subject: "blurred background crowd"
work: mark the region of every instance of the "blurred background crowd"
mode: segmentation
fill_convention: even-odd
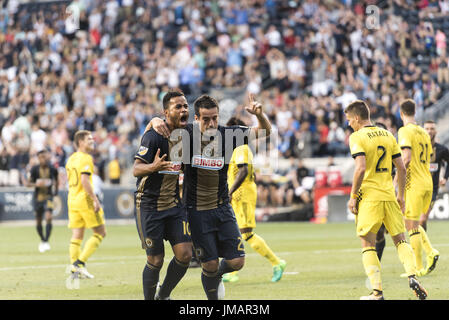
[[[168,88],[181,88],[192,101],[202,93],[235,88],[254,94],[264,107],[279,135],[278,154],[280,158],[291,159],[292,165],[289,172],[280,172],[284,182],[260,182],[260,200],[278,204],[294,199],[309,202],[311,195],[298,188],[305,176],[313,176],[313,170],[304,167],[300,159],[315,157],[345,157],[349,156],[348,137],[351,132],[345,122],[342,110],[351,100],[364,99],[370,106],[373,119],[384,122],[394,134],[401,125],[398,101],[410,97],[416,101],[419,113],[434,103],[449,89],[449,73],[446,35],[449,30],[449,0],[391,0],[387,1],[315,0],[288,1],[282,0],[163,0],[114,0],[34,1],[2,0],[0,7],[0,185],[22,185],[36,152],[43,148],[51,149],[52,163],[64,174],[65,161],[73,151],[72,138],[78,129],[93,130],[96,146],[95,160],[99,176],[106,181],[125,184],[123,174],[132,164],[134,154],[146,125],[151,118],[162,114],[161,100]],[[253,119],[246,114],[240,104],[233,112],[242,116],[250,125]],[[371,16],[366,9],[370,5],[376,5],[379,16]],[[269,198],[272,185],[278,192]],[[3,176],[12,170],[15,175]]]

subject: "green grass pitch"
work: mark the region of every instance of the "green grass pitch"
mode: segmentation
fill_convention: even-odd
[[[306,223],[259,223],[255,230],[279,257],[288,261],[283,279],[277,283],[271,283],[272,268],[268,261],[257,254],[246,244],[246,264],[239,274],[240,278],[238,282],[226,284],[226,300],[356,300],[369,293],[362,264],[360,241],[355,234],[355,226],[351,223],[332,223],[321,225]],[[67,289],[66,284],[70,230],[63,226],[54,226],[51,241],[52,250],[44,253],[38,253],[38,238],[34,226],[15,226],[0,224],[1,243],[0,248],[0,299],[16,300],[21,299],[66,300],[115,300],[142,300],[141,275],[145,262],[145,254],[141,248],[135,225],[107,225],[107,237],[87,263],[88,271],[95,275],[95,279],[81,280],[79,289]],[[421,279],[429,294],[429,299],[449,299],[449,274],[448,270],[449,254],[449,221],[430,221],[428,233],[432,243],[442,254],[435,270]],[[391,240],[387,234],[387,243],[382,261],[382,275],[385,299],[416,300],[405,279],[399,277],[403,269]],[[177,300],[205,300],[200,278],[200,268],[189,269],[171,297]],[[166,244],[166,258],[161,274],[162,281],[169,261],[173,255],[170,247]],[[86,231],[85,238],[90,237],[91,231]]]

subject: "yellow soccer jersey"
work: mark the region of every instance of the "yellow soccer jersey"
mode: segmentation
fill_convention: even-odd
[[[248,174],[242,184],[233,194],[233,200],[238,201],[242,199],[243,194],[246,200],[255,202],[257,197],[257,187],[254,180],[253,155],[248,145],[245,144],[240,146],[235,149],[231,158],[228,169],[228,185],[230,189],[234,182],[239,170],[238,165],[244,164],[248,164]]]
[[[92,156],[86,153],[82,152],[74,152],[69,158],[66,165],[66,169],[68,180],[69,187],[68,198],[68,205],[69,209],[93,209],[93,201],[88,195],[84,189],[81,183],[81,174],[85,173],[89,175],[90,182],[93,186],[92,177],[94,166]]]
[[[401,149],[410,148],[412,153],[411,161],[407,169],[407,175],[406,190],[418,189],[423,190],[432,190],[433,186],[432,181],[432,177],[430,171],[430,159],[433,151],[429,135],[423,128],[415,124],[410,123],[405,126],[400,128],[398,132],[398,141]]]
[[[354,159],[360,155],[366,156],[366,169],[363,181],[359,193],[359,200],[376,201],[396,201],[396,197],[391,175],[392,167],[392,160],[397,157],[401,157],[401,151],[393,135],[388,131],[375,126],[367,126],[351,134],[349,141],[351,154]]]

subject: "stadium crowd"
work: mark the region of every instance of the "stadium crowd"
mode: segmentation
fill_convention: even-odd
[[[25,174],[37,151],[43,148],[51,149],[53,163],[63,170],[67,158],[73,152],[72,137],[78,129],[92,130],[97,144],[95,159],[101,177],[107,181],[110,161],[120,162],[121,168],[131,167],[132,157],[147,123],[155,115],[161,116],[161,98],[169,88],[180,88],[192,99],[213,89],[223,90],[238,87],[256,95],[279,133],[278,155],[285,158],[347,156],[349,131],[341,111],[351,101],[358,98],[366,100],[371,107],[372,118],[384,122],[393,133],[401,126],[398,101],[412,96],[421,111],[434,103],[449,87],[449,73],[446,35],[449,25],[444,18],[449,12],[449,0],[438,1],[422,0],[418,2],[405,0],[384,1],[328,0],[317,1],[251,0],[162,1],[150,0],[88,0],[22,3],[11,1],[0,1],[0,171],[17,170],[20,174],[16,181],[0,179],[0,184],[23,183]],[[380,20],[368,26],[366,6],[377,3]],[[234,111],[251,123],[241,106]],[[69,3],[72,14],[68,15],[65,9]]]

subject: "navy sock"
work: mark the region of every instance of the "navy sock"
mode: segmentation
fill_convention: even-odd
[[[41,224],[39,224],[36,226],[37,232],[38,234],[41,239],[41,241],[45,241],[45,238],[43,232],[43,228]]]
[[[205,292],[208,299],[209,300],[218,300],[218,287],[221,280],[221,276],[218,276],[217,273],[210,273],[204,270],[202,271],[201,277],[203,288]]]
[[[46,233],[44,242],[45,241],[47,242],[49,240],[52,229],[52,223],[47,223],[46,226]]]
[[[143,286],[144,299],[147,300],[154,300],[157,284],[159,280],[159,275],[161,268],[155,266],[148,263],[146,263],[142,276]]]
[[[159,292],[159,297],[164,298],[169,297],[172,291],[183,277],[187,271],[189,266],[189,263],[184,264],[184,263],[179,262],[174,256],[167,268],[167,272],[163,283]]]

